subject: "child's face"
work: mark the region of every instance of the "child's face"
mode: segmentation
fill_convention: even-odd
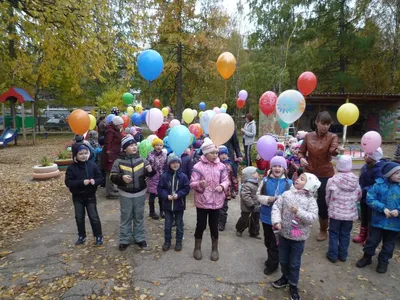
[[[163,145],[159,143],[160,144],[156,144],[154,147],[154,149],[158,152],[162,151]]]
[[[126,149],[126,151],[125,149],[126,154],[130,155],[138,153],[137,152],[137,148],[138,150],[137,144],[134,143],[134,144],[129,145]]]
[[[271,172],[273,176],[273,177],[278,178],[280,178],[284,173],[284,168],[281,166],[275,165],[271,167]]]
[[[173,171],[177,171],[180,167],[180,163],[177,161],[172,161],[174,162],[170,163],[170,167]]]
[[[222,153],[219,155],[219,159],[222,161],[223,161],[227,160],[228,156],[226,153]]]
[[[257,172],[255,172],[250,176],[254,179],[259,179],[259,176]]]
[[[307,178],[305,174],[301,174],[295,182],[294,185],[297,190],[302,190],[307,182]]]
[[[292,152],[292,154],[297,155],[298,155],[299,151],[299,148],[297,147],[295,147]]]
[[[83,162],[87,161],[89,158],[89,151],[87,150],[82,150],[77,153],[77,160]]]
[[[390,179],[391,181],[396,183],[400,183],[400,170],[396,172],[390,177]]]
[[[205,153],[205,157],[211,162],[214,162],[218,157],[218,151],[216,150],[213,151],[206,154]]]

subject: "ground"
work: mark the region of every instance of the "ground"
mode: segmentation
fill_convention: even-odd
[[[172,248],[167,253],[161,250],[163,239],[163,220],[146,219],[147,240],[152,251],[138,251],[130,246],[124,253],[117,250],[119,227],[119,200],[106,200],[102,188],[98,192],[98,207],[105,237],[103,247],[94,247],[94,239],[89,238],[85,246],[73,246],[76,239],[76,228],[70,195],[63,182],[64,178],[43,182],[31,181],[31,168],[44,154],[53,157],[68,143],[67,139],[40,140],[37,146],[13,146],[0,151],[0,208],[0,299],[156,299],[199,298],[246,299],[288,299],[288,290],[276,290],[271,287],[271,282],[280,276],[279,272],[267,277],[263,273],[263,265],[267,255],[262,240],[257,240],[245,234],[240,238],[235,235],[235,225],[240,213],[239,199],[231,200],[227,228],[220,236],[220,259],[217,263],[210,260],[211,244],[209,233],[205,233],[203,244],[203,260],[197,261],[192,258],[196,214],[191,195],[188,200],[188,207],[185,213],[185,235],[183,251],[177,254]],[[380,275],[375,271],[376,257],[371,265],[362,270],[355,267],[356,260],[362,256],[362,246],[351,243],[348,262],[329,263],[325,257],[328,242],[317,242],[315,238],[318,228],[316,223],[312,234],[307,242],[302,264],[299,286],[303,299],[397,299],[400,289],[400,252],[397,248],[387,274]],[[385,145],[384,150],[391,155],[394,151],[394,145]],[[353,235],[358,231],[359,222],[355,222]],[[88,238],[91,227],[87,221]]]

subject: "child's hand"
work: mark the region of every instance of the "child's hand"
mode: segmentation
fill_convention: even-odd
[[[301,157],[300,162],[301,166],[304,167],[308,166],[309,165],[306,159],[302,158]]]
[[[90,180],[89,179],[85,179],[83,182],[86,187],[90,182]]]
[[[206,181],[205,180],[201,180],[200,183],[199,183],[202,188],[205,188],[206,186]]]
[[[178,199],[178,195],[175,193],[173,196],[174,201],[175,200]]]
[[[173,200],[173,196],[172,195],[168,195],[168,200],[171,201]]]
[[[90,179],[90,184],[95,185],[95,180],[94,179]]]
[[[386,208],[385,207],[384,211],[383,211],[386,216],[386,218],[390,218],[392,216],[390,210]]]
[[[290,209],[293,214],[297,214],[298,210],[296,207],[292,206],[291,207]]]
[[[148,173],[152,172],[152,168],[151,165],[147,165],[146,168],[147,172],[150,172]]]
[[[282,224],[278,223],[274,225],[275,229],[277,230],[281,230],[281,225]]]
[[[223,187],[219,185],[219,186],[216,187],[215,191],[219,193],[221,193],[223,191]]]
[[[131,183],[133,179],[132,178],[130,175],[123,175],[122,178],[124,182],[128,184],[129,183]]]
[[[396,217],[400,216],[399,215],[399,211],[395,209],[396,210],[393,210],[389,213],[391,213],[391,216]]]

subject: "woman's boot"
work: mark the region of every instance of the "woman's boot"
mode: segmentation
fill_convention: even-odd
[[[327,232],[328,228],[328,219],[319,219],[320,227],[320,231],[317,237],[317,241],[322,241],[326,240],[328,236]]]
[[[202,239],[197,239],[196,237],[195,242],[195,246],[194,250],[193,255],[196,260],[200,260],[202,259],[202,255],[201,248]]]
[[[218,239],[212,238],[212,245],[211,260],[214,261],[218,261],[219,257],[218,248]]]

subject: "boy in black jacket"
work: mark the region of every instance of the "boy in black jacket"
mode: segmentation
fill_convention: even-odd
[[[102,184],[103,178],[100,170],[97,164],[91,161],[88,161],[90,154],[89,148],[83,144],[79,144],[72,148],[74,163],[69,166],[66,171],[65,182],[66,185],[72,194],[73,202],[75,210],[75,217],[78,229],[78,239],[74,245],[81,245],[86,241],[85,218],[85,207],[88,214],[93,233],[96,239],[95,243],[98,247],[103,244],[102,230],[100,220],[97,209],[96,198],[96,194],[97,186]]]

